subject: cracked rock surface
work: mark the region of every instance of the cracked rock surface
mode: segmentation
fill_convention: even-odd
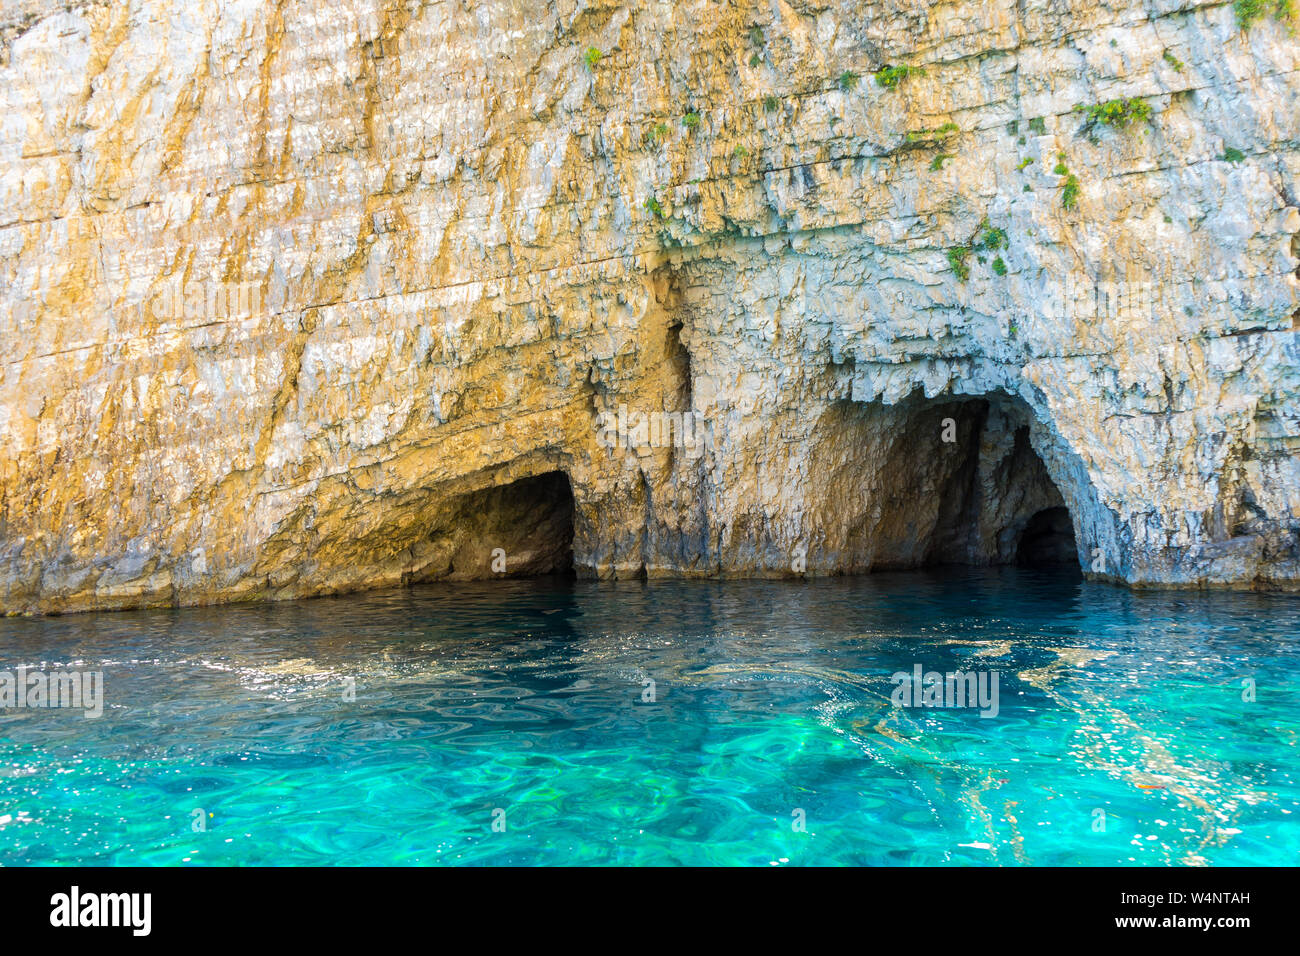
[[[1300,587],[1300,45],[1293,25],[1266,16],[1244,30],[1229,3],[1037,0],[538,3],[515,0],[8,0],[0,21],[0,612],[40,612],[292,597],[487,573],[497,547],[514,573],[572,567],[587,576],[832,574],[945,561],[1000,563],[1070,545],[1085,573],[1136,586]],[[608,440],[600,424],[626,414],[691,413],[703,441]],[[1146,105],[1129,123],[1090,122],[1085,107],[1120,100]],[[905,64],[916,69],[883,86],[876,71]]]

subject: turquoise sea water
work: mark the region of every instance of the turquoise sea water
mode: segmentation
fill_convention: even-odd
[[[1300,863],[1300,600],[1291,595],[1136,593],[1064,575],[1010,570],[880,575],[818,582],[573,583],[540,581],[447,585],[285,604],[0,621],[0,667],[103,670],[106,708],[100,720],[67,710],[0,710],[0,864],[651,864],[1118,865]],[[975,709],[892,707],[890,675],[919,665],[926,671],[997,671],[1000,713],[983,719]],[[1243,700],[1243,680],[1254,680],[1255,701]]]

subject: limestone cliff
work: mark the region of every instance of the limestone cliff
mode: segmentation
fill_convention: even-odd
[[[943,561],[1007,562],[1056,534],[1087,573],[1136,585],[1300,586],[1300,48],[1286,4],[1048,0],[533,3],[516,0],[5,0],[0,26],[0,610],[22,612],[289,597],[435,578],[550,570],[571,560],[580,575],[824,574]]]

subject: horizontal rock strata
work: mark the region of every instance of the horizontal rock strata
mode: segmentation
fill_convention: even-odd
[[[1300,587],[1300,45],[1292,25],[1268,15],[1243,26],[1230,4],[1155,2],[604,2],[255,0],[16,1],[0,15],[0,611],[39,612],[291,597],[487,573],[499,548],[509,574],[572,567],[588,577],[830,574],[949,561],[996,564],[1070,544],[1086,574],[1132,585]]]

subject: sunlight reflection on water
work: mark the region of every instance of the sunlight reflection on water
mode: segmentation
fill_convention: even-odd
[[[545,863],[828,864],[1293,864],[1299,861],[1297,748],[1300,599],[1284,595],[1126,591],[1069,576],[1006,569],[881,575],[813,582],[580,583],[511,581],[436,586],[281,604],[0,621],[3,669],[80,667],[105,671],[105,717],[91,721],[69,711],[0,710],[0,863],[283,864]],[[993,720],[971,710],[894,708],[890,675],[918,664],[929,670],[998,671],[1002,706]],[[1255,680],[1257,701],[1242,701],[1242,679]],[[505,810],[506,832],[491,830],[495,809]],[[796,810],[807,816],[806,833],[791,829]]]

